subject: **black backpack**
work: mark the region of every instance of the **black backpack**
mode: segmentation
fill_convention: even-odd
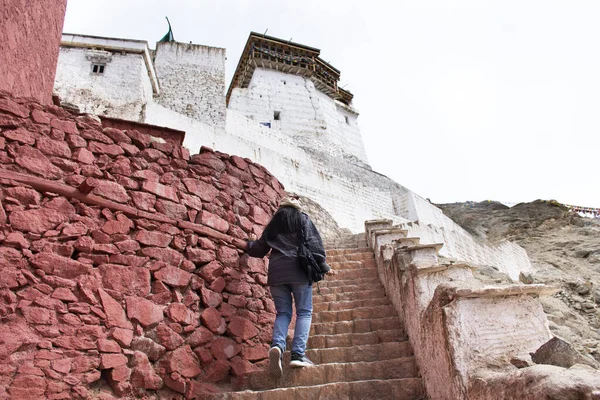
[[[315,259],[312,253],[308,248],[304,232],[304,229],[302,229],[301,234],[301,239],[299,247],[297,252],[297,256],[302,267],[306,271],[311,282],[318,282],[324,279],[325,275],[331,268],[325,263],[319,264]]]

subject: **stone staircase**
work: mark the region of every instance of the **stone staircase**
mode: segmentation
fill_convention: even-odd
[[[327,399],[374,399],[417,400],[425,398],[423,387],[411,347],[406,337],[402,323],[386,295],[377,273],[374,257],[362,235],[353,235],[327,245],[328,261],[337,274],[329,276],[314,289],[313,302],[313,321],[308,346],[307,355],[316,365],[310,368],[293,369],[289,367],[290,353],[286,350],[283,362],[284,370],[281,379],[274,379],[265,371],[251,373],[244,378],[237,392],[223,393],[206,397],[215,400],[256,399],[260,400]]]

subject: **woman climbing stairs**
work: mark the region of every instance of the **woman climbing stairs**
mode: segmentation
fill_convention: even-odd
[[[424,398],[422,385],[410,345],[404,332],[402,323],[386,296],[378,276],[373,255],[367,247],[362,235],[355,235],[327,245],[327,260],[337,273],[319,283],[319,292],[315,286],[313,296],[313,321],[306,355],[317,365],[309,368],[289,368],[290,354],[286,351],[283,362],[283,376],[278,379],[269,376],[267,370],[252,373],[245,377],[241,386],[242,391],[212,395],[211,399],[239,400],[244,399],[274,400],[313,399],[373,399],[418,400]]]

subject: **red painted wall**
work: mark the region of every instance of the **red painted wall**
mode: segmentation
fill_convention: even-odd
[[[51,100],[61,36],[66,8],[67,0],[2,0],[0,5],[0,90],[8,91],[17,97],[32,97],[43,103],[48,104]]]

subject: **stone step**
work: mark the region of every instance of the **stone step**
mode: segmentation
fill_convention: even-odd
[[[327,262],[339,262],[354,261],[358,261],[373,260],[375,255],[371,252],[362,252],[360,253],[354,253],[342,255],[327,256]]]
[[[295,387],[275,389],[260,392],[247,390],[242,392],[234,392],[211,395],[202,398],[206,400],[300,400],[317,399],[340,400],[363,400],[367,399],[378,400],[420,400],[425,398],[421,380],[417,378],[400,378],[402,379],[371,380],[331,383],[320,385]]]
[[[345,294],[362,292],[367,291],[377,291],[386,292],[381,282],[367,285],[345,285],[327,287],[329,286],[323,286],[321,282],[319,282],[320,293],[318,293],[317,286],[314,287],[313,292],[313,299],[317,296],[321,296],[333,294]]]
[[[375,275],[358,279],[350,277],[342,277],[338,275],[333,276],[326,276],[324,280],[318,282],[320,288],[329,287],[350,286],[354,286],[358,285],[366,289],[364,290],[371,289],[370,285],[382,285],[378,275]]]
[[[352,382],[352,381],[414,378],[418,376],[417,366],[413,356],[386,360],[369,362],[335,363],[322,364],[306,368],[291,368],[285,363],[282,378],[276,379],[269,375],[267,371],[259,371],[248,374],[243,381],[239,389],[266,390],[277,388],[322,385],[337,382]]]
[[[323,349],[310,349],[306,350],[306,356],[316,364],[337,363],[385,360],[395,358],[409,357],[413,355],[412,348],[408,341],[385,342],[377,344],[359,345],[351,347],[321,348]],[[291,352],[284,352],[284,360],[285,366],[289,364]]]
[[[357,309],[334,311],[324,311],[313,313],[312,320],[313,323],[335,322],[348,321],[363,319],[367,319],[391,317],[397,317],[397,314],[394,308],[390,305],[381,305],[383,306],[356,308]]]
[[[333,311],[353,309],[363,307],[372,307],[382,305],[390,304],[389,299],[385,298],[378,298],[374,299],[367,299],[351,300],[341,301],[319,302],[313,304],[313,313],[324,311]]]
[[[372,250],[368,247],[358,247],[360,248],[340,249],[335,249],[327,250],[326,253],[327,257],[340,255],[344,255],[358,253],[372,253]]]
[[[366,268],[344,269],[337,269],[335,275],[330,275],[326,276],[325,280],[328,281],[353,280],[357,279],[377,277],[379,280],[377,269],[373,267],[364,267]]]
[[[321,295],[315,294],[313,296],[313,304],[321,303],[324,302],[339,301],[358,300],[365,299],[386,298],[386,293],[382,288],[378,289],[368,290],[358,290],[354,292],[329,293],[325,294],[324,292],[325,288],[321,288]]]
[[[356,333],[350,333],[327,335],[315,335],[308,338],[307,348],[311,349],[341,347],[349,347],[359,345],[376,344],[388,342],[401,341],[406,340],[406,336],[402,329],[391,329],[389,330],[381,330],[376,332]]]
[[[310,334],[313,335],[328,335],[350,333],[361,333],[372,332],[380,330],[401,329],[403,327],[398,317],[384,317],[386,318],[367,319],[337,322],[319,323],[312,324]]]
[[[372,268],[376,268],[375,260],[357,261],[333,261],[327,260],[327,264],[328,263],[332,269],[339,270],[353,269]]]

